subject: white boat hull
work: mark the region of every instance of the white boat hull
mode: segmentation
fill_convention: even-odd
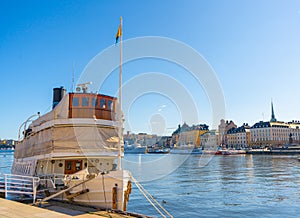
[[[116,200],[116,209],[121,210],[126,210],[126,207],[128,199],[126,199],[126,193],[130,194],[131,191],[129,186],[130,176],[129,172],[124,170],[119,171],[112,171],[106,174],[101,175],[101,174],[98,175],[93,179],[81,185],[74,188],[67,194],[66,193],[62,196],[58,196],[56,199],[69,201],[71,200],[79,204],[87,205],[92,206],[103,209],[107,209],[114,208],[113,203],[114,205],[114,197],[113,190],[115,186],[117,191]],[[86,193],[79,195],[72,199],[67,197],[71,195],[75,195],[84,190],[89,190]],[[73,179],[69,181],[68,186],[71,186],[79,182],[79,181]]]
[[[115,170],[107,171],[103,169],[102,173],[95,167],[91,166],[75,173],[71,174],[59,174],[56,167],[61,161],[56,160],[53,164],[49,161],[37,161],[33,159],[29,160],[15,160],[12,169],[13,174],[33,176],[40,178],[39,184],[40,190],[48,190],[48,195],[54,195],[60,192],[63,192],[52,199],[67,201],[72,201],[72,202],[84,205],[92,206],[103,209],[111,209],[126,210],[127,204],[131,190],[131,179],[130,172],[126,170]],[[39,168],[43,165],[49,169],[43,173],[39,172]],[[75,187],[65,192],[61,191],[71,187]],[[36,172],[38,174],[33,174],[32,172]],[[75,186],[80,183],[83,183],[78,186]],[[52,171],[52,167],[54,167]]]

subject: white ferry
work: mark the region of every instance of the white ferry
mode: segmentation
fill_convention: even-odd
[[[124,155],[123,148],[121,150],[121,139],[117,138],[120,124],[116,119],[117,115],[116,105],[117,99],[110,96],[92,93],[88,93],[85,84],[80,84],[77,88],[75,93],[70,93],[66,94],[66,90],[63,88],[53,88],[53,107],[51,111],[43,116],[37,114],[35,120],[33,115],[21,125],[19,132],[19,141],[15,147],[14,160],[12,168],[12,174],[38,177],[38,189],[43,190],[48,195],[42,200],[56,199],[69,201],[104,209],[111,209],[126,210],[126,208],[131,190],[131,186],[130,173],[121,167],[121,159]]]

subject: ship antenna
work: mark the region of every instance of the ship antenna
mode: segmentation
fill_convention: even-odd
[[[72,68],[72,88],[71,89],[73,93],[74,91],[74,83],[75,71],[74,73],[75,69],[74,71],[75,66],[74,68],[75,63],[73,61]]]

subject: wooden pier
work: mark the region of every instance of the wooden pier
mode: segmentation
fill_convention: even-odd
[[[26,218],[37,217],[42,218],[40,217],[55,218],[89,218],[105,217],[118,218],[130,218],[135,217],[148,218],[148,216],[128,212],[114,211],[98,211],[97,209],[88,207],[65,203],[59,202],[53,202],[49,204],[45,204],[40,207],[34,206],[0,198],[0,217],[13,218]]]

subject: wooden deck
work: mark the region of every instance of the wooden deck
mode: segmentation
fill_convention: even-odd
[[[58,202],[52,202],[48,204],[44,204],[40,207],[30,205],[4,199],[0,198],[0,217],[9,218],[29,218],[33,217],[46,218],[44,217],[51,218],[71,218],[69,217],[78,218],[93,218],[100,217],[121,218],[119,217],[126,218],[139,217],[143,218],[147,218],[149,216],[139,215],[141,214],[125,213],[121,214],[119,213],[103,211],[99,211],[94,208],[85,207],[81,206],[64,203]]]

